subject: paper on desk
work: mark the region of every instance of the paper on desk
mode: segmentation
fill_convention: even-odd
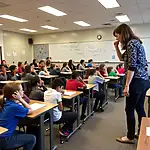
[[[33,103],[35,104],[32,104],[30,105],[32,110],[34,111],[43,107],[47,105],[45,104]]]
[[[150,127],[146,127],[146,136],[150,136]]]
[[[64,95],[69,96],[70,96],[76,93],[77,92],[72,92],[66,91],[65,90]]]

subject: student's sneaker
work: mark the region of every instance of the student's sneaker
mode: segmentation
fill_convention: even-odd
[[[134,139],[132,140],[128,139],[127,136],[123,136],[125,137],[120,137],[115,140],[121,143],[134,144],[135,144],[135,140]]]
[[[84,120],[86,117],[86,115],[81,115],[80,120]]]
[[[99,107],[99,108],[94,111],[96,112],[104,112],[104,109],[101,107]]]
[[[67,131],[63,131],[61,128],[59,131],[59,134],[66,137],[70,135],[69,134]]]

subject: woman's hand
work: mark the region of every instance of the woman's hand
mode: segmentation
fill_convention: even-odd
[[[125,86],[123,93],[124,93],[124,96],[129,96],[129,86]]]
[[[119,44],[119,41],[117,40],[113,42],[115,43],[114,44],[115,48],[118,48]]]

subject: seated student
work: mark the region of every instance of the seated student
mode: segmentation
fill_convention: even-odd
[[[80,70],[85,70],[85,62],[82,58],[82,60],[80,60],[80,64],[78,64],[77,69]]]
[[[6,62],[6,60],[2,60],[1,62],[2,66],[3,64],[6,69],[7,71],[9,67],[8,66]]]
[[[123,97],[123,90],[122,85],[118,84],[110,84],[109,87],[114,88],[119,88],[119,96],[122,97]],[[116,77],[117,75],[118,74],[114,71],[113,67],[109,67],[107,68],[108,76],[111,76]]]
[[[65,63],[67,62],[63,63],[63,67],[61,68],[61,72],[72,72],[67,63]]]
[[[26,60],[24,63],[24,67],[25,67],[29,64],[28,63]]]
[[[96,69],[91,69],[89,73],[88,82],[90,84],[95,84],[97,85],[93,88],[94,98],[96,98],[95,103],[93,109],[95,112],[102,112],[104,111],[102,107],[105,97],[105,95],[101,88],[100,89],[100,84],[103,84],[104,80],[104,79],[96,75]],[[99,107],[98,105],[99,103]]]
[[[47,57],[46,60],[46,66],[49,67],[51,66],[51,62],[50,57]]]
[[[59,75],[60,73],[60,68],[56,67],[56,65],[55,64],[51,64],[50,70],[50,74],[53,75]]]
[[[54,108],[53,111],[53,117],[54,123],[58,124],[62,123],[66,123],[65,124],[59,132],[60,134],[64,136],[68,136],[73,129],[73,125],[76,120],[77,120],[78,114],[74,112],[67,111],[63,111],[62,97],[61,94],[63,90],[62,89],[63,84],[64,84],[62,80],[58,78],[54,80],[52,84],[52,89],[48,89],[50,90],[44,92],[44,101],[46,102],[55,103],[53,104],[58,104],[58,107]]]
[[[101,75],[104,77],[108,77],[107,69],[105,65],[106,64],[100,64],[99,70]]]
[[[44,92],[48,89],[44,86],[44,82],[37,76],[36,76],[32,79],[31,84],[31,91],[29,95],[29,97],[30,99],[44,101]]]
[[[96,75],[102,78],[104,78],[100,73],[99,68],[100,67],[96,67]]]
[[[0,65],[0,81],[6,81],[7,80],[7,76],[6,69],[4,65]]]
[[[45,60],[41,60],[39,63],[39,68],[44,67],[46,67],[46,63]]]
[[[45,66],[42,66],[40,69],[39,75],[40,75],[43,76],[41,75],[45,76],[49,76],[50,75],[48,71]]]
[[[18,62],[18,73],[21,74],[24,72],[24,64],[22,62]]]
[[[22,118],[26,117],[27,114],[31,114],[32,112],[30,105],[25,102],[22,98],[23,94],[23,92],[21,84],[13,83],[9,83],[4,86],[3,92],[4,96],[3,97],[0,101],[0,126],[8,129],[8,131],[2,134],[0,134],[0,149],[15,149],[22,146],[24,149],[25,150],[32,150],[36,142],[36,139],[34,135],[27,134],[23,133],[25,132],[15,131],[17,126],[19,122]],[[17,103],[21,103],[23,105],[21,105]]]
[[[37,75],[35,72],[33,72],[35,74],[32,74],[32,71],[35,71],[31,69],[33,68],[32,67],[31,65],[27,65],[25,68],[24,73],[22,75],[22,80],[29,80],[31,82],[33,78]]]
[[[14,81],[22,79],[21,78],[21,77],[18,73],[17,74],[18,70],[16,65],[11,65],[9,68],[9,69],[11,72],[12,73],[8,74],[8,80],[13,80]]]
[[[36,60],[37,59],[33,59],[33,62],[32,62],[34,66],[34,67],[38,67]]]
[[[125,73],[124,64],[122,63],[120,63],[116,68],[119,74],[124,74]]]
[[[72,79],[68,80],[67,81],[66,86],[66,90],[70,90],[77,91],[79,89],[86,89],[86,87],[87,87],[85,82],[83,81],[78,72],[74,71],[72,74]],[[88,100],[88,98],[84,96],[82,98],[81,96],[80,102],[82,105],[81,121],[82,120],[84,120],[86,116],[85,114]]]
[[[77,70],[76,69],[75,65],[74,65],[72,60],[69,60],[68,64],[69,68],[73,71],[73,70]]]
[[[95,65],[93,59],[89,59],[88,62],[88,66],[89,68],[94,67],[95,67]]]

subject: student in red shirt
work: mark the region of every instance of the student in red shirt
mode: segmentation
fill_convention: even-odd
[[[122,63],[120,63],[116,68],[119,74],[124,74],[125,73],[124,64]]]
[[[85,82],[83,81],[78,72],[74,71],[72,74],[72,79],[68,80],[67,81],[66,86],[66,90],[70,90],[77,91],[79,89],[86,89],[87,87]],[[82,109],[81,120],[83,120],[87,117],[86,116],[85,114],[87,105],[88,99],[86,96],[82,96],[84,97],[81,97],[80,102],[82,105]]]
[[[101,64],[99,68],[100,73],[103,77],[107,77],[108,75],[107,70],[105,64]]]
[[[24,64],[22,62],[18,62],[18,73],[21,74],[24,72]]]

